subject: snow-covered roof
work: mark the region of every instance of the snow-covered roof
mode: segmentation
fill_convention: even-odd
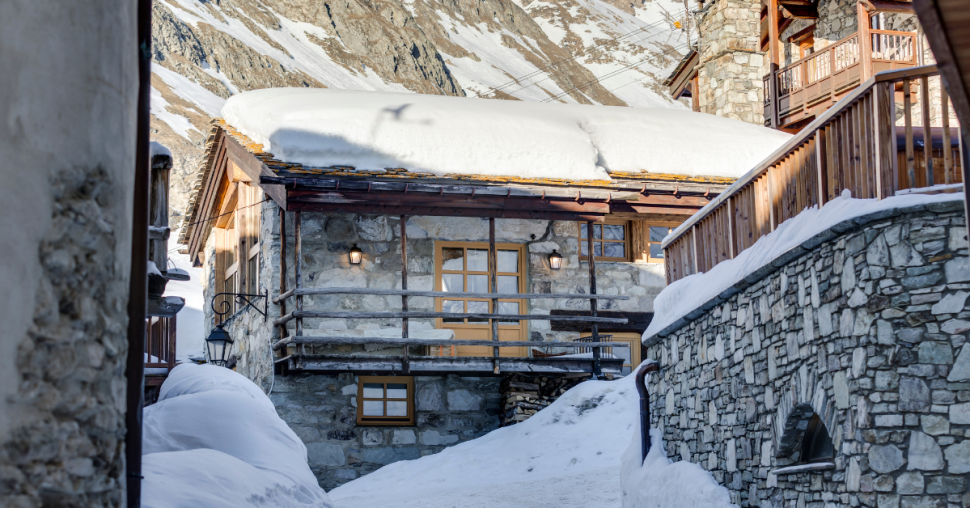
[[[683,110],[538,103],[398,93],[324,89],[283,88],[257,90],[234,95],[221,110],[226,123],[274,155],[275,159],[308,167],[352,167],[358,170],[404,169],[409,171],[442,175],[475,175],[565,179],[573,181],[610,180],[610,173],[648,173],[737,178],[787,140],[790,135],[743,122]]]

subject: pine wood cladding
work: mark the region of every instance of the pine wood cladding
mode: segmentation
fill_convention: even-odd
[[[235,165],[230,162],[226,176],[226,187],[223,200],[218,208],[219,214],[213,229],[215,248],[215,269],[216,293],[243,293],[254,294],[258,292],[259,246],[260,215],[261,209],[259,205],[263,198],[261,189],[244,181],[233,181],[233,177],[237,173],[232,169]],[[221,296],[215,303],[220,310],[228,310],[227,318],[237,311],[235,299],[230,296]]]

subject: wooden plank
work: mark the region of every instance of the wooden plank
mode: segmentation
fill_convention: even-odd
[[[598,310],[597,317],[610,317],[625,318],[628,322],[620,324],[601,323],[597,326],[600,333],[643,333],[649,325],[653,318],[653,313],[626,311],[610,311]],[[550,329],[555,332],[575,332],[586,333],[591,329],[591,324],[583,321],[559,321],[556,316],[591,316],[591,311],[581,311],[561,309],[551,309]]]
[[[433,297],[487,299],[494,298],[494,293],[454,292],[364,288],[329,287],[327,288],[302,288],[298,290],[289,291],[290,295],[294,294],[307,295],[352,294],[391,296]],[[592,298],[604,300],[629,300],[631,296],[601,294],[593,295],[582,293],[518,293],[512,294],[500,293],[498,297],[502,299],[588,299]]]
[[[345,345],[365,345],[414,346],[475,346],[490,345],[494,341],[484,340],[436,339],[372,337],[358,337],[338,336],[330,337],[308,336],[295,336],[273,345],[273,349],[277,350],[290,344]],[[494,348],[520,347],[541,347],[584,348],[630,347],[630,343],[624,342],[598,342],[600,343],[552,341],[547,342],[537,341],[495,341]]]
[[[951,143],[951,132],[949,120],[949,99],[946,88],[941,81],[940,91],[942,115],[943,145],[942,149],[943,155],[945,179],[945,184],[952,184],[954,174],[953,160]]]
[[[489,217],[546,220],[593,221],[605,221],[605,215],[601,215],[583,212],[568,212],[533,210],[487,209],[438,207],[430,206],[387,206],[308,203],[296,201],[290,201],[288,205],[291,211],[301,211],[335,213],[349,213],[377,215],[391,215],[473,217],[485,218]],[[663,213],[685,215],[693,213],[690,209],[659,209],[644,207],[648,213]]]
[[[593,231],[594,226],[592,222],[587,222],[587,240],[589,280],[589,291],[590,295],[597,295],[596,275],[594,243],[593,240],[594,236]],[[591,328],[593,343],[599,342],[598,324],[597,321],[597,298],[590,298],[589,300],[591,315],[588,321],[592,324]],[[599,349],[593,349],[594,371],[594,376],[599,376],[601,372],[601,361]]]
[[[286,242],[286,211],[279,207],[280,230],[279,228],[280,244],[280,290],[283,293],[278,297],[274,299],[274,303],[280,304],[280,315],[286,315],[287,311],[286,298],[295,291],[295,288],[291,290],[286,290],[287,286],[287,277]],[[288,330],[285,325],[280,327],[280,337],[285,339],[288,335]]]
[[[407,216],[402,215],[400,218],[400,231],[401,253],[402,267],[401,271],[402,279],[402,291],[407,291],[408,287],[408,262],[407,239],[406,225],[407,221]],[[409,320],[407,316],[409,312],[408,295],[404,294],[401,297],[403,318],[402,316],[402,339],[408,339],[409,335]],[[409,371],[408,347],[405,345],[402,349],[402,366],[403,372],[408,373]]]
[[[932,137],[930,115],[929,84],[928,76],[920,76],[920,100],[921,106],[924,149],[923,147],[925,176],[926,180],[925,185],[928,187],[934,186]]]
[[[905,135],[905,145],[906,167],[908,181],[906,188],[916,188],[917,184],[915,178],[915,161],[913,141],[912,108],[911,87],[911,80],[906,77],[903,81],[904,115]]]
[[[493,294],[491,301],[491,312],[497,314],[498,312],[498,305],[499,301],[494,292],[497,292],[497,257],[495,225],[495,218],[489,218],[489,247],[488,262],[490,278],[490,287]],[[499,342],[498,319],[494,318],[490,318],[491,338],[494,344]],[[500,370],[497,360],[499,356],[500,351],[498,346],[493,346],[494,373],[498,374]],[[593,223],[588,221],[588,244],[592,246],[593,238]],[[592,266],[596,257],[591,246],[589,251],[588,262]]]
[[[300,211],[296,211],[294,218],[294,239],[295,243],[294,252],[295,289],[300,290],[303,284],[302,277],[302,217]],[[303,321],[302,317],[303,309],[303,295],[296,296],[295,311],[290,314],[296,318],[296,335],[303,335]],[[286,324],[282,317],[274,322],[274,324]]]
[[[375,356],[307,356],[286,358],[291,370],[337,373],[347,372],[368,373],[402,373],[400,357]],[[453,373],[491,375],[494,367],[493,359],[485,357],[413,357],[410,366],[411,373],[423,375]],[[593,362],[589,359],[567,358],[515,358],[505,357],[498,360],[501,372],[523,372],[544,374],[593,373]],[[619,374],[624,360],[608,358],[602,360],[602,369],[604,373]]]
[[[550,315],[544,314],[531,314],[527,315],[515,314],[469,313],[425,312],[418,311],[402,312],[364,312],[342,311],[294,311],[274,321],[274,325],[279,325],[294,319],[301,320],[305,318],[335,318],[358,319],[399,319],[406,317],[413,319],[453,318],[458,319],[470,318],[475,319],[497,319],[501,321],[536,320],[551,320]],[[625,318],[588,317],[576,316],[558,316],[556,320],[597,322],[598,323],[627,323]]]

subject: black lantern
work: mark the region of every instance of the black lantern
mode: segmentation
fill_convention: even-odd
[[[353,265],[357,265],[361,264],[362,260],[362,254],[363,254],[362,250],[358,248],[355,243],[352,248],[349,252],[349,262]]]
[[[209,363],[219,366],[225,366],[229,358],[232,345],[233,342],[229,334],[224,328],[224,324],[219,324],[210,334],[206,340],[206,344],[209,357]]]
[[[562,265],[562,257],[555,249],[549,256],[549,262],[551,270],[559,270]]]

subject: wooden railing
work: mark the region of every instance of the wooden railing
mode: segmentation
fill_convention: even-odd
[[[811,123],[773,154],[669,235],[663,244],[668,284],[694,273],[706,272],[721,262],[733,258],[784,222],[808,207],[820,206],[849,189],[853,197],[882,199],[902,190],[962,181],[958,158],[959,136],[951,126],[948,99],[938,80],[935,65],[881,73],[868,80]],[[914,86],[918,86],[917,97],[921,127],[913,127],[917,103],[914,99]],[[930,118],[933,107],[941,112],[937,129]],[[896,119],[901,116],[902,125],[897,127]]]
[[[775,74],[778,84],[773,93],[770,84],[771,75],[763,77],[765,125],[771,126],[775,113],[778,119],[778,128],[803,125],[805,121],[820,115],[854,87],[875,73],[917,66],[916,33],[866,29],[863,33],[855,33],[811,55],[780,69]]]
[[[169,317],[149,317],[146,322],[145,356],[146,354],[145,368],[167,368],[169,371],[175,367],[176,361],[176,316]]]

